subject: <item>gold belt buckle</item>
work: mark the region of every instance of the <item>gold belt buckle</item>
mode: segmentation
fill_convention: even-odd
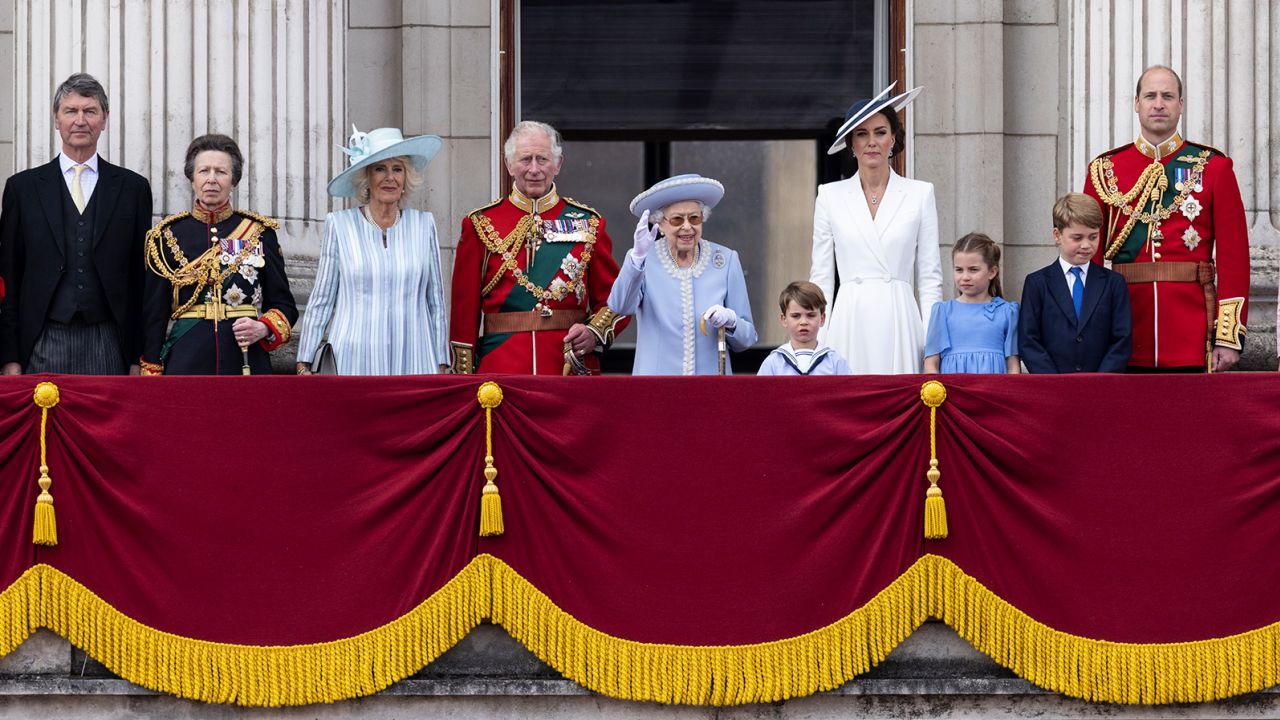
[[[205,303],[205,319],[216,321],[221,321],[226,319],[226,312],[224,306],[211,303]]]

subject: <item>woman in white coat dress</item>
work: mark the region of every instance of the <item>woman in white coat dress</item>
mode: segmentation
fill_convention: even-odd
[[[936,205],[932,184],[902,177],[890,168],[890,158],[904,147],[904,132],[896,113],[919,94],[921,87],[891,98],[892,84],[875,98],[857,102],[850,108],[828,154],[839,152],[848,142],[859,166],[853,178],[821,185],[816,199],[810,278],[834,303],[822,340],[847,359],[854,374],[897,374],[922,372],[925,329],[933,304],[941,300],[941,272]]]

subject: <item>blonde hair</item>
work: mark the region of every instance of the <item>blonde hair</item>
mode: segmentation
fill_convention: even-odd
[[[398,206],[403,208],[407,200],[423,182],[423,175],[416,170],[408,156],[397,156],[370,164],[353,173],[351,181],[354,191],[354,196],[359,204],[364,205],[371,201],[371,191],[369,175],[374,165],[384,162],[400,161],[405,168],[405,181],[402,194],[398,202]]]
[[[1103,225],[1103,214],[1097,201],[1085,194],[1072,191],[1056,201],[1052,211],[1054,228],[1060,231],[1073,224],[1079,225],[1092,229],[1100,229]]]

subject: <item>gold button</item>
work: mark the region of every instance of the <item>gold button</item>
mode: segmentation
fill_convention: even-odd
[[[1154,253],[1154,259],[1158,260],[1162,257],[1161,256],[1159,252],[1155,252],[1157,253]]]

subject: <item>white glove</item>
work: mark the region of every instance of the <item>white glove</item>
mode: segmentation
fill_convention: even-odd
[[[652,229],[649,224],[650,211],[646,210],[640,218],[634,233],[634,241],[631,253],[638,264],[642,264],[645,257],[654,245],[658,234],[658,229],[655,225]]]
[[[730,330],[736,328],[737,316],[735,311],[720,305],[713,305],[704,312],[703,317],[710,325],[716,328],[724,327]]]

